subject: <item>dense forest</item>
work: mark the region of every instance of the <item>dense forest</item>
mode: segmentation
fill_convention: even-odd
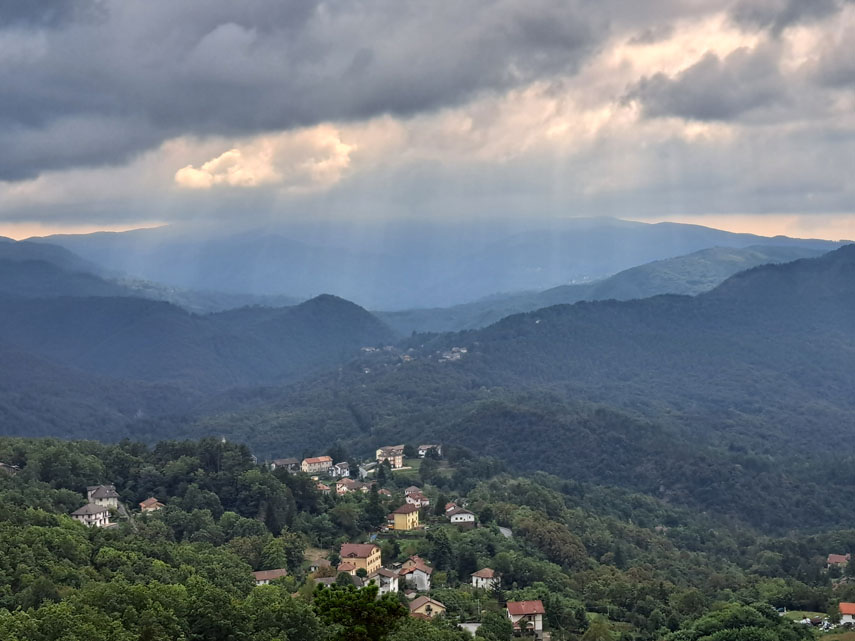
[[[855,587],[837,570],[825,571],[826,554],[848,552],[855,544],[855,531],[830,531],[820,535],[773,538],[638,494],[536,473],[530,478],[512,477],[498,460],[473,457],[467,450],[448,446],[442,460],[424,459],[418,470],[380,473],[368,493],[322,494],[310,477],[256,464],[245,446],[216,439],[160,442],[152,447],[129,441],[116,444],[0,438],[0,460],[17,471],[0,475],[0,637],[9,641],[229,639],[259,641],[361,639],[460,641],[470,636],[456,628],[459,622],[481,623],[477,636],[487,641],[509,641],[511,630],[502,610],[506,602],[539,599],[545,607],[545,624],[555,640],[810,639],[813,632],[774,611],[779,608],[817,613],[835,612],[838,601],[855,598]],[[352,575],[335,573],[339,544],[370,538],[381,547],[383,564],[390,568],[416,554],[433,568],[429,597],[444,605],[445,614],[429,621],[408,617],[404,591],[377,597],[376,586],[358,588]],[[122,505],[111,528],[88,528],[67,515],[85,502],[88,485],[113,483]],[[378,532],[387,512],[404,501],[404,488],[415,483],[432,503],[419,514],[427,528],[411,532]],[[461,529],[448,523],[443,513],[449,500],[477,514],[478,527]],[[497,571],[501,582],[489,590],[471,587],[469,575],[485,566]],[[254,585],[252,572],[282,568],[287,574],[267,585]],[[137,503],[155,496],[165,507],[142,515]],[[333,568],[311,569],[325,557]],[[335,578],[331,587],[318,586],[324,576]],[[351,458],[338,446],[330,454]]]

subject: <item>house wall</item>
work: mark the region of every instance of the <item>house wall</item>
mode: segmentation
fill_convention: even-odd
[[[416,529],[419,525],[419,516],[418,511],[406,514],[394,514],[394,530],[408,531],[409,530]]]
[[[406,575],[405,575],[407,583],[419,591],[430,591],[430,576],[421,570],[417,570]]]

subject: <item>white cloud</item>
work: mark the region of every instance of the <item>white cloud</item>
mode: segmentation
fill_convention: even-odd
[[[339,130],[329,125],[322,125],[312,128],[272,135],[266,135],[243,141],[239,146],[230,149],[196,167],[191,164],[183,167],[175,173],[174,180],[181,187],[191,189],[208,189],[220,185],[246,188],[266,186],[277,186],[289,192],[299,193],[325,189],[339,182],[350,165],[352,153],[356,146],[342,142]]]

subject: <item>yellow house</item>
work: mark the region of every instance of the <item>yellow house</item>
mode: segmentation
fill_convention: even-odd
[[[410,615],[419,618],[431,618],[446,613],[446,608],[442,603],[426,596],[419,596],[409,603]]]
[[[408,503],[403,505],[392,512],[388,517],[388,524],[389,528],[398,531],[407,531],[419,528],[419,507]]]
[[[395,446],[385,446],[376,450],[376,459],[379,464],[388,461],[392,469],[397,469],[403,467],[403,455],[404,445],[397,445]]]
[[[379,546],[372,544],[364,544],[346,543],[341,545],[340,552],[340,557],[342,564],[348,563],[354,565],[354,569],[348,573],[355,574],[357,569],[364,568],[369,576],[381,568],[381,551]]]

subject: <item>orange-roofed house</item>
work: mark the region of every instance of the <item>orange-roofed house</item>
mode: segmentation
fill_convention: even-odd
[[[515,634],[528,635],[533,635],[539,639],[543,637],[543,618],[545,611],[543,604],[540,600],[529,601],[507,602],[507,610],[508,616],[512,623]]]
[[[471,574],[471,583],[473,587],[477,588],[490,590],[498,587],[500,580],[499,574],[491,568],[484,568],[474,573]]]
[[[151,497],[139,503],[140,508],[143,513],[155,511],[165,507],[163,503],[159,502],[156,498]]]
[[[340,552],[340,558],[342,563],[349,563],[354,566],[353,575],[360,568],[364,568],[369,576],[381,568],[381,551],[379,546],[372,544],[346,543],[341,545]]]
[[[333,467],[333,462],[330,456],[323,456],[319,457],[305,458],[301,464],[301,471],[308,474],[329,474],[329,470]]]
[[[844,555],[838,554],[829,554],[827,558],[827,568],[837,567],[841,568],[847,566],[852,557],[848,553]]]
[[[419,618],[432,618],[445,613],[447,608],[440,602],[427,596],[419,596],[409,603],[410,615]]]
[[[841,602],[839,605],[839,609],[841,616],[840,622],[843,624],[848,623],[855,623],[855,603],[847,602]]]

